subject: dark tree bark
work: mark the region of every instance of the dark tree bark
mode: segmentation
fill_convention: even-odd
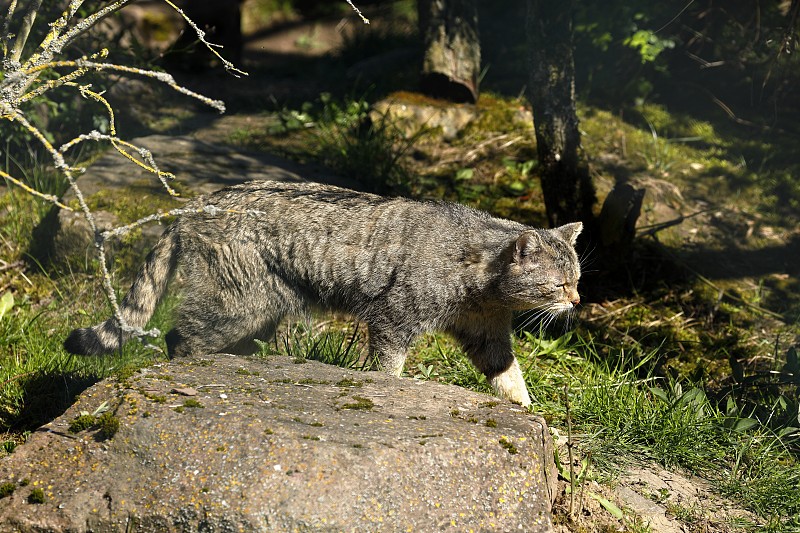
[[[528,98],[532,106],[543,193],[549,223],[553,226],[579,220],[589,223],[592,219],[592,208],[596,200],[595,191],[586,165],[582,158],[579,125],[576,111],[572,35],[572,1],[566,0],[556,2],[545,0],[528,0],[526,28],[530,60]]]
[[[478,96],[478,78],[480,70],[480,48],[478,28],[477,0],[418,0],[420,32],[424,39],[425,52],[420,83],[422,92],[430,96],[441,98],[456,102],[476,103]]]

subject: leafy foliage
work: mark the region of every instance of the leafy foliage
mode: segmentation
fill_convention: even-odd
[[[342,175],[356,180],[372,191],[385,193],[390,192],[401,193],[407,190],[410,176],[403,160],[419,138],[426,132],[422,129],[409,137],[386,115],[370,114],[370,104],[364,99],[347,101],[342,105],[333,100],[330,95],[323,94],[320,98],[322,109],[316,121],[316,127],[312,132],[318,147],[317,157],[325,164]]]

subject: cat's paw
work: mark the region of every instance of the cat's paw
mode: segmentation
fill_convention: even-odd
[[[531,402],[521,370],[516,359],[511,366],[503,372],[497,375],[490,380],[492,386],[495,392],[499,397],[507,399],[524,407],[529,407]]]

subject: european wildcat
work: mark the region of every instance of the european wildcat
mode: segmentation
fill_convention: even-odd
[[[185,287],[176,327],[165,336],[170,357],[219,352],[247,353],[255,350],[253,338],[269,339],[285,314],[305,314],[310,306],[346,311],[368,324],[370,361],[396,376],[402,372],[408,346],[421,332],[445,330],[459,340],[475,366],[487,376],[498,395],[526,406],[531,404],[522,374],[513,355],[510,338],[513,311],[534,309],[555,315],[569,311],[579,303],[577,287],[580,271],[574,245],[583,225],[575,223],[551,230],[535,229],[457,204],[382,197],[314,183],[289,183],[261,181],[231,187],[196,201],[197,212],[183,215],[169,227],[153,249],[121,305],[121,314],[131,326],[144,326],[157,305],[173,272],[180,265]],[[70,353],[96,355],[118,350],[122,336],[115,317],[91,328],[73,330],[64,344]]]

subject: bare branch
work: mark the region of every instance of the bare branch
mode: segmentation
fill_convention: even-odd
[[[237,68],[229,61],[220,55],[214,48],[222,46],[211,43],[205,39],[205,32],[194,23],[181,9],[170,0],[163,0],[169,5],[179,14],[180,14],[189,25],[196,33],[200,42],[204,44],[217,58],[221,60],[225,69],[236,77],[247,76],[247,72],[242,71]]]
[[[24,14],[21,28],[16,37],[11,52],[10,58],[12,62],[19,62],[22,52],[34,23],[42,2],[42,0],[33,0]]]
[[[34,55],[23,65],[23,69],[27,69],[38,64],[50,62],[68,44],[75,38],[89,29],[100,20],[120,9],[133,0],[118,0],[77,23],[72,29],[60,36],[60,32],[68,27],[69,21],[83,2],[83,0],[71,0],[69,11],[64,13],[57,21],[52,24],[52,29],[39,46],[40,52]]]
[[[2,39],[3,58],[6,59],[8,52],[8,42],[11,38],[10,31],[10,26],[11,20],[16,9],[17,0],[12,0],[10,4],[3,23],[2,29],[0,29],[0,39]]]
[[[76,182],[75,175],[85,169],[71,166],[66,161],[67,152],[84,141],[107,142],[124,157],[159,179],[167,192],[176,197],[177,193],[168,183],[175,175],[160,170],[151,151],[121,139],[117,134],[114,108],[101,92],[92,90],[91,85],[77,82],[85,75],[92,72],[142,76],[166,85],[224,113],[225,103],[207,97],[179,85],[170,74],[107,62],[108,51],[103,49],[89,56],[74,60],[65,60],[61,54],[66,47],[104,18],[122,8],[134,0],[112,0],[104,7],[81,19],[76,19],[76,14],[86,0],[70,0],[66,9],[57,19],[49,22],[49,30],[33,53],[26,52],[26,46],[43,0],[30,0],[26,5],[24,16],[20,18],[20,29],[14,36],[12,25],[17,23],[17,0],[12,0],[2,24],[3,71],[0,80],[0,118],[15,122],[27,131],[49,156],[54,166],[66,179],[82,214],[94,236],[94,245],[103,287],[114,317],[122,331],[140,337],[160,335],[157,329],[147,331],[127,324],[122,316],[110,274],[105,247],[107,239],[122,235],[144,224],[191,212],[201,212],[214,216],[223,211],[211,206],[198,206],[174,209],[168,212],[149,215],[131,224],[101,232],[82,192]],[[96,131],[80,134],[56,148],[28,116],[25,104],[56,89],[71,89],[101,105],[109,122],[109,135]],[[236,75],[246,75],[216,51],[222,46],[207,41],[204,32],[171,0],[163,0],[183,17],[204,45],[221,60],[226,69]],[[1,170],[0,177],[31,194],[68,210],[76,211],[52,195],[43,193]],[[44,71],[58,71],[70,69],[56,78],[36,83]],[[242,211],[249,216],[260,216],[259,211]],[[348,0],[353,9],[368,23],[352,1]]]
[[[60,202],[56,196],[42,193],[32,188],[20,180],[12,176],[1,170],[0,171],[0,177],[5,179],[24,190],[30,194],[43,199],[63,209],[70,211],[74,211],[72,208]]]
[[[363,23],[369,25],[370,23],[369,19],[365,17],[359,9],[353,2],[352,0],[346,0],[347,2],[356,13],[362,19]]]
[[[169,86],[175,90],[181,93],[194,98],[216,109],[221,113],[225,113],[225,103],[219,100],[214,100],[179,85],[169,73],[142,69],[110,63],[100,63],[83,59],[72,61],[56,61],[29,68],[22,72],[26,75],[33,74],[47,69],[68,67],[77,68],[86,68],[98,71],[103,71],[107,70],[127,73],[152,78],[157,80]]]

